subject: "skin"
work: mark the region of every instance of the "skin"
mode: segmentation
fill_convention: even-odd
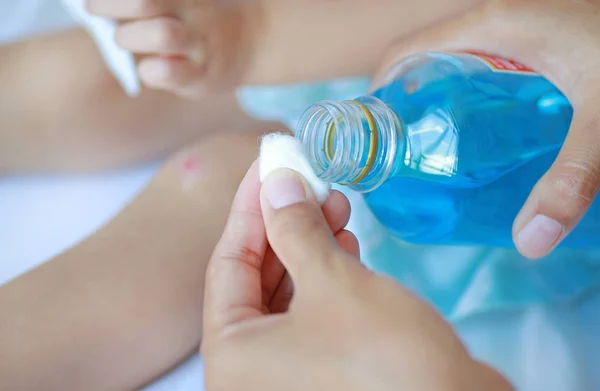
[[[0,110],[0,174],[79,171],[112,169],[162,156],[212,131],[223,135],[205,141],[172,158],[142,194],[116,218],[91,237],[46,264],[0,287],[0,389],[39,390],[114,390],[136,389],[168,370],[197,349],[202,331],[201,316],[204,270],[222,228],[235,190],[256,152],[258,134],[284,128],[279,124],[257,123],[241,113],[231,92],[213,93],[203,102],[185,100],[155,89],[146,89],[138,99],[128,99],[105,67],[90,38],[79,29],[0,47],[0,84],[4,93]],[[230,91],[239,83],[279,82],[297,73],[297,80],[329,76],[334,66],[322,73],[319,64],[332,61],[328,50],[319,51],[314,63],[299,66],[289,59],[288,42],[278,38],[279,33],[300,40],[298,25],[311,22],[311,8],[296,2],[269,3],[269,14],[263,12],[263,2],[253,6],[227,5],[205,15],[192,1],[184,16],[197,33],[190,57],[211,75],[204,91]],[[139,50],[138,57],[142,76],[146,82],[144,67],[161,57],[168,64],[153,87],[178,79],[178,92],[198,97],[197,87],[203,88],[204,74],[194,67],[190,79],[182,78],[170,62],[188,66],[187,58],[174,58],[170,51]],[[438,17],[446,17],[472,2],[464,0],[456,2],[456,9],[440,0],[431,0],[430,4],[412,9],[414,16],[399,23],[400,34],[416,29]],[[374,47],[363,40],[360,48],[370,50],[364,63],[355,62],[359,57],[345,57],[341,64],[351,64],[344,74],[363,74],[373,68],[377,57],[393,34],[391,23],[380,23],[376,32],[385,40]],[[333,4],[309,2],[334,15],[345,15],[347,22],[357,23],[381,9],[352,2],[349,15]],[[134,19],[148,11],[135,2],[87,2],[90,8],[107,5],[100,14],[118,9],[117,18]],[[299,51],[315,48],[315,36],[329,48],[336,46],[321,39],[330,28],[330,20],[321,19],[309,43],[296,41]],[[224,48],[212,58],[199,44],[205,37],[200,20],[207,16],[216,28],[208,31],[211,49]],[[439,5],[440,15],[431,15],[431,4]],[[266,18],[271,21],[261,28],[253,23]],[[397,7],[396,3],[388,0],[380,5]],[[143,40],[154,42],[151,30]],[[127,40],[120,29],[117,40]],[[122,14],[120,6],[133,6]],[[240,46],[249,50],[238,56]],[[340,46],[338,55],[348,52]]]
[[[240,85],[290,83],[338,77],[372,75],[385,50],[393,41],[444,19],[457,15],[478,4],[480,0],[428,0],[416,2],[407,0],[347,0],[339,1],[317,0],[294,1],[288,0],[224,1],[172,0],[88,0],[88,10],[98,15],[124,20],[116,34],[116,41],[125,49],[146,56],[139,64],[140,77],[150,87],[195,97],[202,96],[212,91],[234,88]],[[362,32],[360,26],[369,26]]]
[[[215,94],[199,104],[163,92],[147,89],[136,99],[128,98],[106,67],[92,40],[83,30],[75,29],[0,47],[0,151],[0,175],[39,172],[84,172],[120,168],[126,165],[138,164],[174,153],[185,145],[211,133],[237,131],[251,127],[253,122],[240,110],[233,93]]]
[[[0,389],[129,389],[139,387],[195,350],[202,330],[200,313],[204,268],[221,228],[238,182],[256,152],[256,133],[244,144],[232,136],[220,147],[208,142],[199,156],[224,169],[215,182],[200,180],[205,186],[189,187],[190,177],[181,177],[181,168],[161,171],[148,190],[116,219],[97,234],[50,263],[0,288],[0,346]],[[562,228],[557,243],[574,226],[598,191],[596,114],[590,109],[598,96],[593,67],[597,62],[597,3],[592,1],[494,1],[438,28],[416,34],[423,27],[471,8],[473,2],[412,2],[403,5],[423,8],[420,12],[390,12],[398,4],[363,2],[322,2],[278,2],[269,14],[260,8],[218,8],[216,14],[229,28],[216,28],[196,36],[208,39],[207,49],[197,43],[185,48],[185,57],[160,47],[141,50],[140,73],[148,86],[198,98],[208,91],[231,88],[239,83],[265,83],[367,74],[375,69],[378,58],[393,40],[400,42],[387,53],[390,62],[418,51],[456,47],[487,50],[519,60],[541,71],[566,92],[576,107],[576,120],[560,159],[536,188],[514,227],[516,235],[534,214],[543,213],[558,221]],[[39,134],[52,141],[60,122],[74,113],[56,94],[60,89],[43,89],[34,115],[20,116],[34,92],[14,93],[24,85],[3,77],[2,85],[12,86],[1,116],[8,126],[0,126],[0,167],[3,172],[26,172],[45,167],[58,172],[82,161],[82,170],[126,164],[160,154],[196,135],[195,117],[180,114],[202,110],[196,101],[183,111],[165,95],[148,91],[148,106],[140,106],[108,92],[99,102],[121,102],[93,117],[88,92],[105,90],[92,65],[68,73],[75,76],[82,72],[85,89],[71,86],[79,95],[89,112],[81,116],[81,123],[64,127],[64,134],[53,142],[37,143]],[[244,337],[248,324],[240,325],[242,337],[235,333],[235,327],[216,329],[204,350],[218,369],[229,355],[261,351]],[[164,17],[164,10],[152,10],[146,19],[142,3],[89,0],[90,9],[105,16],[123,4],[137,5],[126,12],[111,15],[132,21],[122,24],[118,39],[125,46],[124,26]],[[35,46],[16,50],[3,57],[0,75],[17,74],[14,70],[35,62]],[[457,373],[471,372],[484,379],[488,376],[453,341],[447,353],[461,359],[444,361],[460,363]],[[157,115],[158,121],[121,128],[109,122],[120,105],[132,104],[132,122]],[[415,305],[415,312],[395,312],[396,322],[423,316],[435,336],[438,322],[430,310],[416,311],[423,306]],[[364,20],[379,20],[372,29],[378,40],[347,39]],[[326,275],[340,290],[313,292],[321,298],[347,295],[356,301],[361,296],[343,291],[345,277]],[[373,292],[372,305],[397,294],[414,303],[410,295],[382,282],[385,287]],[[90,139],[80,132],[87,117],[108,121]],[[254,127],[244,116],[240,124],[220,127],[227,118],[216,116],[218,125],[205,127],[226,132]],[[364,348],[371,343],[364,335],[375,335],[389,318],[381,318],[383,323],[353,334]],[[308,24],[317,32],[309,41],[286,41],[280,38],[302,32]],[[300,328],[295,325],[291,332],[273,333],[281,347],[288,337],[300,337]],[[399,339],[394,342],[428,341],[414,328]],[[308,354],[313,359],[324,336],[316,334],[316,341],[307,337]],[[202,12],[188,12],[185,24],[199,29]],[[179,118],[192,118],[185,125],[168,135],[163,130]],[[326,17],[316,24],[304,4],[319,8]],[[353,325],[361,325],[365,314],[358,310],[347,314]],[[228,36],[235,39],[220,55],[212,53]],[[437,363],[434,371],[453,384],[443,364]],[[306,319],[319,319],[328,312],[310,312],[304,304]],[[549,26],[559,26],[564,34],[548,39]],[[285,311],[288,303],[282,297],[270,311]],[[157,78],[143,68],[159,60]],[[445,325],[438,340],[455,341]],[[315,49],[301,64],[292,55]],[[52,86],[55,78],[44,79],[43,72],[29,72],[45,80],[43,86]],[[228,335],[238,337],[246,351],[239,351]],[[335,21],[351,30],[337,30],[328,38]],[[230,172],[222,157],[236,156]],[[391,375],[382,389],[394,383],[393,368],[386,368]],[[250,28],[268,14],[264,28]],[[338,341],[328,348],[340,357]],[[541,255],[519,247],[524,254],[533,258]],[[341,4],[351,5],[352,12],[343,14]],[[266,339],[272,329],[257,327]],[[60,148],[70,145],[60,140],[68,140],[82,148]],[[506,385],[495,375],[490,375],[499,386]],[[96,9],[101,2],[116,8]],[[95,141],[110,140],[94,150]],[[43,61],[59,61],[51,56],[50,50]],[[49,40],[42,46],[59,49]],[[250,50],[238,55],[238,45]],[[407,15],[406,23],[398,23],[399,16]],[[323,306],[333,315],[339,309]],[[196,6],[177,10],[200,11]],[[150,133],[139,137],[139,128]],[[276,349],[273,339],[266,345]],[[223,190],[206,193],[206,188]],[[315,330],[323,324],[309,324]],[[18,57],[29,59],[18,64]],[[290,296],[288,288],[281,296]]]
[[[597,108],[600,103],[600,50],[600,2],[596,0],[494,0],[466,14],[421,34],[399,41],[389,50],[379,74],[383,75],[390,66],[408,55],[429,50],[453,50],[466,48],[494,53],[526,64],[544,75],[560,89],[570,100],[575,112],[568,136],[558,157],[548,172],[540,179],[514,222],[513,237],[518,250],[526,257],[536,259],[547,255],[570,233],[584,215],[600,190],[600,121]],[[557,26],[561,26],[558,34],[549,34]]]
[[[236,195],[227,224],[208,266],[205,300],[204,335],[202,344],[207,391],[230,391],[244,389],[269,391],[290,390],[389,390],[488,391],[509,391],[513,389],[501,375],[471,358],[448,323],[427,304],[389,278],[378,276],[364,268],[359,261],[356,239],[349,233],[331,223],[329,205],[319,206],[310,188],[296,172],[289,170],[277,170],[260,185],[257,163],[248,172]],[[282,286],[287,286],[289,294],[281,295]]]
[[[89,0],[91,12],[126,19],[117,33],[117,40],[124,48],[150,55],[140,65],[140,75],[148,86],[185,95],[198,96],[241,83],[252,84],[286,83],[327,78],[372,74],[387,48],[388,65],[398,62],[410,54],[432,50],[475,49],[511,58],[532,67],[546,76],[564,92],[575,106],[575,117],[568,137],[558,159],[537,185],[514,223],[514,239],[517,250],[530,259],[541,258],[553,250],[577,224],[588,209],[600,188],[600,138],[597,109],[600,93],[598,74],[600,35],[600,4],[597,0],[525,0],[397,1],[393,0],[361,1],[336,1],[312,0],[300,2],[273,0],[231,3],[185,1],[113,0]],[[368,25],[368,34],[360,30],[367,21],[378,21]],[[177,59],[160,57],[165,52],[177,55]],[[560,34],[547,34],[560,25]]]
[[[202,327],[202,308],[206,265],[222,230],[235,192],[248,167],[256,156],[259,137],[268,130],[282,128],[278,123],[255,123],[246,133],[215,136],[182,151],[171,158],[158,172],[146,189],[114,219],[96,233],[56,258],[0,287],[0,389],[30,391],[75,390],[97,391],[138,389],[198,350]],[[223,163],[223,155],[236,157]]]

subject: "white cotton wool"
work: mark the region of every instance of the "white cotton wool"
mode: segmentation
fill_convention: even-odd
[[[270,173],[278,169],[285,168],[294,170],[303,176],[311,187],[316,197],[317,201],[321,204],[325,203],[330,193],[331,187],[329,183],[318,178],[313,169],[308,159],[304,145],[298,140],[292,136],[286,134],[276,133],[264,135],[261,144],[259,160],[260,172],[260,179],[262,183]]]

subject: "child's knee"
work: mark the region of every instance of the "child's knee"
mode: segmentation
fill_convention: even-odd
[[[231,133],[204,138],[200,141],[182,150],[169,159],[157,177],[163,176],[186,192],[200,191],[207,196],[216,200],[227,200],[233,196],[250,165],[257,158],[261,137],[268,133],[276,131],[288,131],[284,124],[261,122],[247,132]],[[212,195],[207,194],[209,191]]]

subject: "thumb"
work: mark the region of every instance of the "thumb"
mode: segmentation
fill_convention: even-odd
[[[575,114],[566,140],[557,159],[550,169],[536,185],[513,225],[513,237],[518,250],[527,258],[541,258],[557,246],[578,223],[591,204],[598,190],[600,181],[600,117],[597,113],[599,99],[597,74],[595,66],[600,60],[600,55],[596,49],[600,32],[600,6],[587,2],[571,2],[563,0],[534,0],[526,1],[499,0],[483,2],[468,13],[394,45],[377,78],[381,85],[389,83],[385,75],[394,75],[395,63],[411,54],[429,51],[473,50],[491,53],[509,59],[516,60],[538,71],[558,87],[573,104]],[[560,34],[555,34],[548,40],[548,34],[555,26],[560,26]],[[598,228],[587,227],[591,231]]]
[[[261,205],[268,239],[271,247],[297,285],[301,285],[306,274],[314,275],[323,272],[323,266],[334,261],[342,253],[324,216],[320,205],[310,187],[300,174],[293,170],[287,169],[279,169],[267,177],[263,184],[261,194]]]
[[[537,183],[515,221],[513,229],[515,243],[518,249],[524,256],[533,259],[545,256],[561,242],[580,221],[592,203],[600,186],[600,147],[599,118],[597,114],[581,112],[575,115],[569,134],[557,158],[549,170]]]

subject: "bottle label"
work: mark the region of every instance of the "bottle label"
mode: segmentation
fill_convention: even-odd
[[[537,73],[532,69],[524,65],[512,60],[505,59],[500,57],[477,51],[463,51],[462,53],[468,54],[478,58],[479,59],[489,66],[492,71],[497,72],[515,73],[527,75],[537,75]]]

